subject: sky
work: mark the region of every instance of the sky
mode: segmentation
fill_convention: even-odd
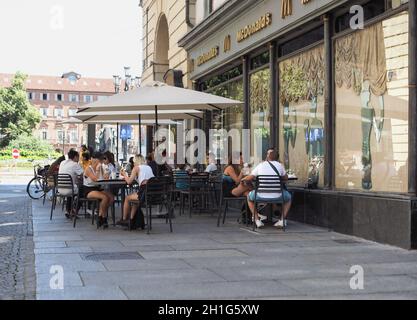
[[[64,72],[75,71],[85,77],[111,78],[115,74],[124,76],[124,66],[130,66],[132,75],[141,76],[142,52],[142,13],[138,0],[0,0],[0,73],[13,73],[20,71],[27,74],[40,75],[61,76]]]

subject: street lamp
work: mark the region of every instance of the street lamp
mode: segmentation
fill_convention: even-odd
[[[123,90],[127,91],[131,90],[130,89],[132,78],[130,71],[130,67],[124,67],[125,73],[125,89]]]
[[[135,80],[136,78],[136,87],[139,88],[141,84],[141,77],[137,76],[136,76]]]
[[[124,69],[125,78],[124,89],[126,92],[132,89],[137,88],[140,86],[141,81],[141,77],[135,76],[137,77],[133,77],[131,74],[131,68],[127,66]],[[121,86],[122,84],[122,80],[120,76],[114,74],[113,79],[116,94],[120,93]],[[126,161],[127,155],[127,141],[126,137],[122,137],[122,147],[123,157]],[[117,157],[118,159],[118,154],[119,128],[119,124],[117,124]],[[139,139],[141,139],[141,135],[139,132]],[[140,133],[140,129],[139,127],[139,131]]]
[[[120,92],[121,78],[120,76],[116,75],[113,76],[113,81],[115,89],[115,92],[116,94]]]

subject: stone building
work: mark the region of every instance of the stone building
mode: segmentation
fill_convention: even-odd
[[[41,122],[34,132],[34,135],[48,142],[53,145],[55,149],[59,149],[67,153],[70,148],[78,147],[82,144],[87,144],[87,125],[73,124],[68,124],[64,122],[76,113],[78,108],[84,105],[98,100],[114,94],[115,91],[112,79],[85,78],[78,74],[73,72],[69,72],[60,77],[29,75],[26,81],[25,86],[30,103],[38,109],[42,117]],[[14,75],[12,74],[0,74],[0,87],[7,87],[11,85]],[[101,129],[97,126],[98,131]]]
[[[181,86],[192,88],[192,83],[189,77],[189,72],[192,67],[187,58],[187,54],[185,50],[178,46],[178,41],[190,31],[197,24],[227,1],[224,0],[142,0],[141,4],[143,11],[143,68],[142,83],[145,84],[154,81],[166,82],[173,85]]]

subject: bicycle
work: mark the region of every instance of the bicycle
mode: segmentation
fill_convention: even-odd
[[[44,203],[48,193],[52,188],[48,186],[47,172],[49,168],[48,166],[43,167],[39,164],[35,164],[33,170],[34,168],[34,177],[28,184],[26,190],[30,198],[34,200],[38,200],[44,197]]]

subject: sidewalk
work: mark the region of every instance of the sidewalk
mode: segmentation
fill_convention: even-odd
[[[43,207],[41,202],[33,201],[34,234],[37,282],[37,299],[349,299],[417,299],[417,253],[373,243],[327,231],[322,229],[290,222],[288,230],[285,234],[270,226],[260,232],[253,232],[240,227],[236,222],[236,217],[228,217],[226,226],[216,228],[216,218],[209,215],[177,218],[173,220],[174,233],[170,234],[164,220],[154,220],[153,233],[149,236],[143,231],[128,232],[111,226],[108,230],[96,230],[89,220],[82,218],[78,221],[76,229],[63,216],[58,205],[52,221],[49,220],[50,203]],[[352,290],[349,284],[353,275],[348,272],[354,264],[364,267],[364,290]],[[54,290],[50,288],[51,266],[63,266],[64,276],[64,290]]]

